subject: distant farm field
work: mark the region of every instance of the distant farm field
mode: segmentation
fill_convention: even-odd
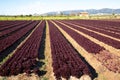
[[[95,20],[104,19],[111,19],[109,20],[114,19],[120,19],[120,15],[95,15],[81,16],[68,16],[64,15],[50,16],[36,16],[28,15],[26,16],[22,15],[20,16],[0,16],[0,20],[4,20],[2,21],[7,20],[52,20],[50,19],[55,20],[55,19],[60,20],[66,20],[71,19],[69,20],[80,19],[97,19]]]
[[[44,18],[38,17],[34,17],[34,19],[27,18],[24,20],[20,19],[15,21],[10,20],[13,18],[6,20],[0,21],[0,80],[120,80],[120,21],[119,19],[111,20],[83,20],[85,19],[79,20],[41,20]]]

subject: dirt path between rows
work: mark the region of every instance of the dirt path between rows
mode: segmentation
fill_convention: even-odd
[[[48,80],[55,80],[55,79],[52,66],[52,58],[51,51],[50,40],[49,27],[47,20],[46,23],[46,38],[45,43],[46,41],[45,46],[45,61],[46,69],[45,69],[47,72],[45,76]]]

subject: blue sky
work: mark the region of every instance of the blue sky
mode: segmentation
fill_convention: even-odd
[[[112,8],[117,9],[115,8],[120,8],[120,0],[0,0],[0,15],[4,14],[7,15],[12,15],[27,14],[35,14],[33,13],[42,14],[47,12],[56,11],[72,10],[85,9],[95,9],[108,8]]]

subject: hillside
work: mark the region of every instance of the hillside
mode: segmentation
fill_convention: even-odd
[[[105,8],[101,9],[94,9],[80,10],[70,10],[57,12],[49,12],[42,15],[54,15],[62,13],[62,14],[67,15],[72,14],[70,13],[75,13],[84,12],[88,12],[90,14],[101,14],[99,13],[106,14],[110,14],[115,13],[116,14],[120,14],[120,9],[112,9],[108,8]]]

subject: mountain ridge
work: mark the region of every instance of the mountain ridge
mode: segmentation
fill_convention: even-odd
[[[58,11],[54,12],[49,12],[42,15],[54,15],[61,14],[61,13],[65,15],[70,15],[72,13],[77,13],[84,12],[88,12],[90,14],[114,14],[112,13],[116,14],[120,14],[120,8],[116,9],[107,8],[104,8],[100,9],[93,9],[79,10],[70,10],[62,11],[56,12]]]

